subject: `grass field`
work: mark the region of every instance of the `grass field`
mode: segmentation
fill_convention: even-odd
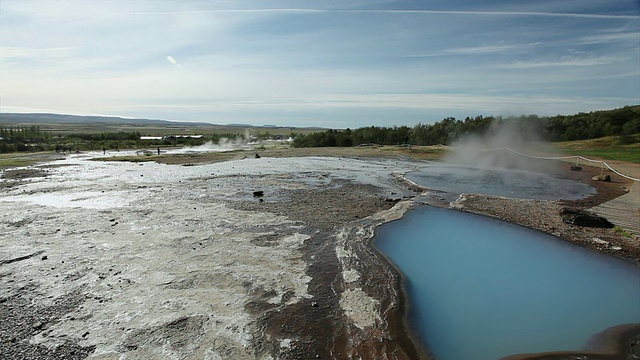
[[[52,152],[38,152],[36,153],[18,153],[0,154],[0,170],[8,168],[21,167],[27,166],[39,163],[53,160],[56,158],[61,157],[57,154]]]
[[[640,164],[640,141],[630,144],[620,145],[617,137],[605,137],[596,139],[565,142],[554,143],[555,147],[564,154],[571,155],[576,155],[603,160],[611,160],[626,161]]]

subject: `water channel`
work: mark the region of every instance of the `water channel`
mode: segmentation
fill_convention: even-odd
[[[404,275],[411,308],[409,315],[411,327],[440,360],[456,360],[465,359],[488,360],[519,353],[581,349],[592,335],[609,327],[625,323],[640,323],[640,269],[633,264],[574,245],[549,235],[497,220],[453,210],[425,206],[409,212],[403,219],[380,226],[373,244],[393,262]]]

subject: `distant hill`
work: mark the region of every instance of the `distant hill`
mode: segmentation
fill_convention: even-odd
[[[59,114],[35,113],[0,113],[0,125],[19,126],[39,125],[44,130],[65,132],[70,131],[87,131],[91,132],[100,131],[127,131],[164,128],[162,129],[180,128],[185,130],[218,132],[223,131],[243,131],[247,129],[270,131],[281,129],[288,131],[303,130],[307,133],[311,130],[324,131],[326,128],[314,127],[299,128],[290,126],[283,126],[269,125],[259,126],[247,124],[215,124],[203,122],[193,122],[173,121],[154,119],[128,118],[104,116],[86,116]]]
[[[47,124],[64,123],[68,124],[73,123],[96,123],[111,124],[134,125],[159,125],[178,124],[184,126],[204,126],[212,124],[201,122],[182,122],[151,119],[138,119],[102,116],[86,116],[55,114],[29,113],[24,114],[19,113],[0,113],[0,123],[27,124]]]

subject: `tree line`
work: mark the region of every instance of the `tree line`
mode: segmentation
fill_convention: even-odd
[[[452,117],[448,117],[432,124],[419,123],[412,127],[406,126],[380,127],[373,126],[354,129],[330,130],[308,134],[294,134],[294,147],[348,147],[366,144],[395,145],[426,145],[449,144],[463,136],[471,134],[482,134],[499,125],[508,124],[524,133],[535,133],[540,139],[550,141],[561,141],[582,140],[616,135],[621,143],[640,142],[640,105],[610,110],[546,117],[540,117],[536,115],[525,115],[514,117],[467,117],[461,120]],[[177,137],[168,139],[140,140],[141,132],[66,133],[56,133],[41,130],[39,126],[4,126],[0,123],[0,153],[23,151],[74,151],[135,148],[163,146],[196,146],[209,142],[218,143],[223,138],[234,140],[245,136],[237,133],[209,134],[199,138]],[[255,135],[259,139],[270,138],[270,133]]]
[[[196,146],[211,142],[218,143],[222,138],[233,140],[244,135],[236,133],[223,133],[208,134],[199,138],[185,137],[170,137],[159,139],[141,139],[141,133],[136,131],[130,132],[74,133],[56,133],[49,131],[41,130],[39,126],[15,126],[3,127],[0,123],[0,153],[47,151],[67,152],[72,151],[103,150],[113,150],[129,148],[138,148],[164,146]]]
[[[546,117],[534,115],[525,115],[514,117],[467,117],[463,120],[448,117],[433,124],[419,123],[412,127],[403,126],[383,127],[365,127],[352,130],[333,130],[297,136],[293,143],[294,147],[346,147],[367,144],[392,145],[428,145],[449,144],[465,135],[487,133],[490,129],[503,125],[508,125],[521,133],[535,133],[538,139],[549,141],[562,141],[583,140],[609,136],[618,136],[620,142],[636,142],[640,133],[640,105],[611,110]]]
[[[0,127],[0,153],[14,152],[19,151],[29,151],[35,147],[40,148],[40,144],[51,141],[52,137],[51,133],[46,131],[41,131],[39,126],[35,126],[23,127]]]

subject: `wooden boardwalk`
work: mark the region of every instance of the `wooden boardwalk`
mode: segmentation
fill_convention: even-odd
[[[594,207],[590,209],[597,214],[606,218],[612,223],[621,227],[626,231],[640,238],[640,182],[635,182],[628,193],[619,197]]]

